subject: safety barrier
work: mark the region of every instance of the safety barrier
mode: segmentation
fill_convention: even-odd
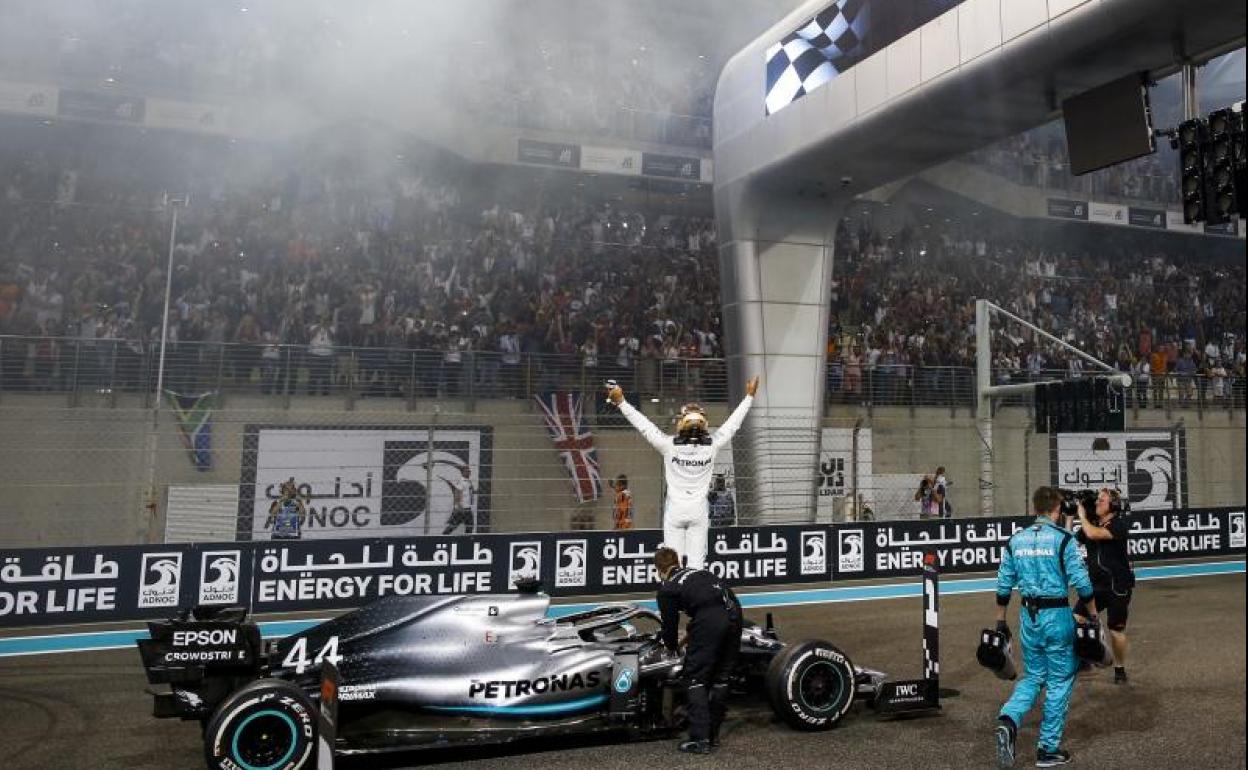
[[[404,399],[412,409],[418,401],[439,398],[474,400],[527,398],[551,391],[600,392],[606,379],[616,379],[633,398],[727,403],[731,397],[724,359],[630,355],[622,359],[608,350],[591,356],[548,353],[504,354],[492,351],[340,346],[315,351],[304,345],[272,345],[184,341],[171,343],[166,350],[164,387],[172,391],[271,396],[288,406],[291,396],[339,397],[350,403],[358,399]],[[153,394],[160,360],[159,344],[126,339],[94,339],[0,335],[0,392],[67,393],[73,398],[86,394]],[[967,366],[926,366],[882,359],[875,365],[841,355],[827,362],[824,396],[829,405],[975,408],[975,368]],[[1201,411],[1245,408],[1245,381],[1242,375],[1168,374],[1139,378],[1123,396],[1125,406],[1131,410],[1189,408]],[[993,371],[994,384],[1069,379],[1067,370],[1030,371],[999,369]],[[1031,398],[1017,397],[1007,403],[1028,404]]]
[[[341,609],[356,606],[382,596],[504,592],[520,577],[537,577],[553,596],[637,593],[652,590],[656,581],[651,557],[663,534],[656,529],[618,532],[558,532],[436,537],[1,550],[0,565],[0,627],[37,626],[164,617],[193,604],[248,605],[254,613]],[[977,572],[995,568],[1008,537],[1031,521],[1024,516],[949,520],[734,527],[711,530],[707,566],[736,586],[764,586],[918,575],[923,552],[934,551],[943,573]],[[1130,550],[1137,559],[1162,560],[1242,554],[1245,549],[1244,510],[1231,507],[1148,512],[1132,515]]]

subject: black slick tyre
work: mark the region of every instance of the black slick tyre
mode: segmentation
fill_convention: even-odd
[[[262,679],[244,686],[223,700],[205,725],[204,742],[206,765],[211,770],[312,770],[316,763],[316,711],[312,702],[298,687],[282,680]]]
[[[855,691],[854,669],[849,657],[827,641],[809,640],[788,646],[772,660],[766,675],[766,691],[772,707],[779,718],[794,729],[805,731],[820,731],[830,729],[843,717],[853,703]]]

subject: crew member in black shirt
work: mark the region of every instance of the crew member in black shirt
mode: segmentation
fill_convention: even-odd
[[[657,602],[662,620],[661,640],[669,650],[675,651],[687,644],[683,673],[689,682],[688,697],[689,739],[678,745],[681,752],[704,754],[717,747],[720,727],[725,716],[730,677],[740,646],[742,623],[741,605],[731,590],[709,571],[680,567],[680,556],[673,548],[660,547],[654,557],[661,584],[657,594]],[[687,637],[679,639],[680,611],[690,616]]]
[[[1130,604],[1135,577],[1128,549],[1130,526],[1125,516],[1120,494],[1117,490],[1103,489],[1098,494],[1094,515],[1090,517],[1081,503],[1078,507],[1079,526],[1076,531],[1077,541],[1086,546],[1088,571],[1094,586],[1096,605],[1107,617],[1115,670],[1114,683],[1121,684],[1128,682],[1125,666],[1129,646],[1126,631]],[[1076,607],[1075,614],[1081,618],[1087,618],[1088,612],[1081,601]]]

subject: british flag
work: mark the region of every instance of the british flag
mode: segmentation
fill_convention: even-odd
[[[568,392],[551,392],[533,397],[541,407],[553,442],[571,477],[578,501],[582,503],[597,500],[602,494],[602,481],[592,433],[585,425],[582,412],[583,398],[581,394]]]

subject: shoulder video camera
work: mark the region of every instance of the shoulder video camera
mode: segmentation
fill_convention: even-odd
[[[1085,513],[1090,521],[1099,526],[1101,522],[1097,513],[1097,503],[1100,491],[1091,489],[1074,490],[1058,489],[1062,496],[1061,509],[1062,516],[1076,517],[1078,513],[1078,504],[1082,503]],[[1128,505],[1116,490],[1110,490],[1110,510],[1116,514],[1122,514],[1128,511]]]
[[[1064,517],[1078,517],[1078,506],[1081,502],[1085,512],[1090,520],[1097,521],[1096,507],[1099,491],[1089,489],[1077,490],[1059,489],[1062,499],[1060,511]]]

